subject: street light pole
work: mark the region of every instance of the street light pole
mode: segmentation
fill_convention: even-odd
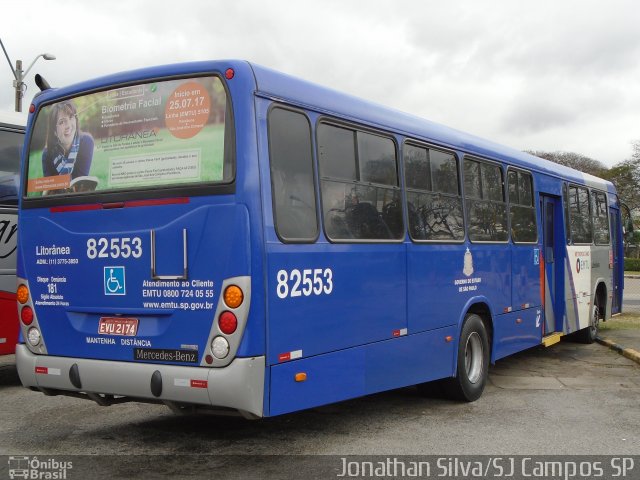
[[[8,54],[0,38],[0,43],[14,76],[13,86],[15,90],[15,112],[22,112],[22,100],[26,86],[24,80],[27,75],[38,59],[41,57],[47,60],[55,60],[56,56],[48,53],[39,54],[30,64],[26,71],[23,71],[22,66],[22,60],[16,60],[16,67],[14,69]]]
[[[16,60],[16,66],[14,75],[15,77],[13,84],[15,91],[15,112],[22,112],[22,102],[23,92],[22,87],[24,84],[22,81],[23,76],[22,67],[22,60]]]

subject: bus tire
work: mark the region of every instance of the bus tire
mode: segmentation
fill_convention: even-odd
[[[462,327],[458,348],[456,376],[446,380],[443,385],[445,391],[450,398],[461,401],[472,402],[476,400],[482,395],[488,376],[488,370],[490,358],[489,340],[485,325],[481,317],[476,314],[468,313]]]
[[[589,326],[577,332],[577,340],[582,343],[591,344],[595,342],[598,335],[600,318],[601,314],[601,308],[597,297],[592,306],[589,322]]]

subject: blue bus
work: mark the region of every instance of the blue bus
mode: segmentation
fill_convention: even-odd
[[[400,387],[436,381],[454,398],[472,402],[482,395],[490,363],[533,346],[552,344],[569,334],[592,343],[600,321],[620,312],[623,283],[620,202],[612,183],[494,143],[243,61],[212,61],[156,67],[121,73],[41,93],[31,106],[25,146],[19,220],[18,300],[22,339],[15,355],[22,384],[49,395],[67,395],[90,399],[102,405],[130,401],[161,402],[177,412],[229,408],[251,418],[273,416]]]
[[[22,117],[5,112],[0,112],[0,355],[14,354],[19,330],[16,303],[16,255],[18,197],[21,148],[24,142],[24,125]]]

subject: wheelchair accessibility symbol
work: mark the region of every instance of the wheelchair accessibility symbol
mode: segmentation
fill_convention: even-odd
[[[109,266],[104,268],[104,295],[126,295],[125,282],[125,267],[121,266]]]

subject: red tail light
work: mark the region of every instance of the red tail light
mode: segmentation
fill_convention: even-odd
[[[34,316],[32,308],[29,306],[24,306],[21,311],[21,319],[24,324],[28,326],[32,323]]]
[[[238,324],[236,316],[232,312],[226,311],[220,315],[219,320],[219,325],[221,332],[228,335],[235,332]]]

